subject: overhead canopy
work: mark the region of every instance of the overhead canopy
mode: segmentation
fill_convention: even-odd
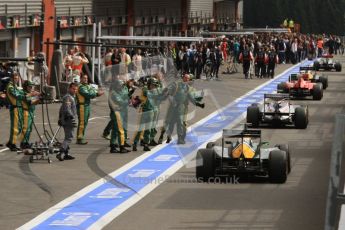
[[[246,28],[242,30],[239,31],[247,32],[262,33],[289,33],[290,31],[289,29],[285,28]]]
[[[70,42],[60,41],[57,41],[53,42],[44,42],[44,44],[61,45],[81,46],[92,47],[112,47],[131,48],[138,48],[147,49],[158,48],[158,46],[139,45],[125,44],[115,44],[103,42],[104,43],[90,42]]]
[[[231,32],[215,32],[203,31],[205,32],[201,32],[202,37],[203,36],[212,35],[218,35],[216,36],[225,35],[229,35],[227,36],[232,35],[254,35],[254,32],[237,31]]]
[[[194,37],[170,37],[152,36],[100,36],[102,37],[97,37],[97,39],[102,40],[118,40],[137,41],[146,41],[159,42],[157,41],[166,42],[174,41],[177,42],[197,42],[212,41],[216,41],[216,38],[212,38]]]
[[[214,35],[219,36],[226,35],[224,36],[239,35],[253,35],[256,33],[289,33],[290,31],[289,29],[285,28],[247,28],[239,30],[225,32],[218,31],[214,32],[210,31],[204,31],[200,33],[202,37],[203,36]]]

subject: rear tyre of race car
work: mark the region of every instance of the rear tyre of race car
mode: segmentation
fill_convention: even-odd
[[[247,123],[252,124],[252,128],[253,127],[255,128],[259,126],[260,114],[259,107],[257,106],[251,106],[247,108]]]
[[[323,89],[327,89],[328,85],[328,77],[324,75],[322,77],[321,75],[319,79],[322,84],[323,88]]]
[[[317,61],[315,61],[313,67],[314,65],[314,70],[319,71],[320,69],[320,63]]]
[[[285,183],[287,178],[288,172],[288,165],[287,156],[286,152],[279,150],[274,150],[270,152],[269,157],[269,167],[268,171],[269,179],[271,183]]]
[[[214,142],[209,142],[208,144],[207,142],[206,149],[211,149],[217,144]]]
[[[335,69],[337,72],[341,72],[342,71],[342,67],[341,63],[335,63],[335,66],[334,64]]]
[[[313,100],[321,100],[323,96],[323,88],[321,83],[318,83],[314,85],[313,90],[312,97],[313,95]]]
[[[308,109],[304,107],[299,107],[295,109],[294,124],[297,129],[306,129],[308,125]]]
[[[287,161],[288,173],[292,172],[291,171],[291,161],[289,149],[289,145],[285,144],[279,144],[274,146],[276,147],[285,152],[286,152]]]
[[[198,181],[202,181],[205,182],[209,181],[210,178],[214,178],[215,172],[215,152],[211,149],[201,149],[197,151],[196,162],[197,163],[196,170],[196,177]]]
[[[282,82],[283,83],[279,83],[277,86],[277,93],[287,93],[288,91],[286,87],[286,83]]]

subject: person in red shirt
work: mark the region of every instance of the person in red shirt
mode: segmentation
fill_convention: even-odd
[[[228,57],[227,53],[228,47],[227,49],[228,45],[227,40],[228,39],[224,38],[222,43],[221,44],[221,49],[223,57],[223,59],[226,63],[227,59],[227,55]]]
[[[317,42],[318,53],[318,57],[321,57],[323,54],[323,50],[324,42],[322,38],[319,38]]]

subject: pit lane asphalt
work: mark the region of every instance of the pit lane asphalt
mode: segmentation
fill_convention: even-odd
[[[274,185],[261,180],[243,181],[238,184],[198,184],[193,182],[195,168],[184,168],[131,208],[114,220],[106,229],[322,229],[324,217],[328,180],[330,147],[333,133],[334,114],[344,112],[345,81],[343,74],[329,73],[329,87],[325,92],[322,102],[306,101],[299,101],[295,103],[309,105],[310,119],[309,127],[305,130],[283,129],[263,129],[263,138],[272,143],[289,143],[292,157],[292,171],[285,185]],[[0,191],[0,229],[13,229],[20,226],[55,204],[142,154],[141,151],[124,155],[115,155],[109,154],[108,142],[100,137],[102,131],[106,124],[109,111],[106,98],[102,97],[92,104],[92,119],[87,130],[89,146],[71,146],[77,160],[68,162],[54,162],[50,165],[45,162],[28,163],[28,157],[5,151],[0,153],[0,180],[2,185]],[[197,89],[209,89],[216,99],[216,103],[208,96],[205,101],[207,106],[204,110],[196,109],[196,116],[188,123],[192,124],[221,107],[226,105],[264,82],[264,79],[244,80],[242,74],[222,75],[223,82],[198,81],[193,84]],[[9,122],[8,111],[0,110],[1,123],[0,128],[0,142],[5,143],[8,138]],[[55,131],[58,105],[49,105],[50,115]],[[42,128],[41,109],[38,108],[35,119],[40,131]],[[278,72],[285,70],[289,65],[278,66]],[[32,140],[38,139],[35,133]],[[344,62],[345,58],[339,58]]]

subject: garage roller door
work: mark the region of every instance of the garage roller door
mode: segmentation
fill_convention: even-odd
[[[113,17],[126,15],[127,14],[126,9],[126,0],[119,0],[113,1],[115,0],[96,0],[94,4],[94,9],[95,15],[100,16],[111,16]]]
[[[226,1],[218,2],[216,4],[216,12],[218,17],[227,17],[233,19],[235,19],[235,1],[225,0]]]
[[[97,1],[87,0],[55,0],[56,10],[57,17],[58,16],[69,16],[69,14],[73,16],[92,15],[93,13],[93,1],[96,4]]]
[[[173,0],[159,0],[161,1],[153,0],[134,0],[134,8],[136,17],[141,16],[151,16],[149,15],[156,16],[165,16],[170,17],[174,15],[179,15],[181,8],[181,1],[179,0],[171,1]]]
[[[201,16],[201,13],[203,17],[204,16],[206,15],[207,17],[213,15],[213,1],[211,0],[190,0],[189,3],[189,10],[191,14]]]

